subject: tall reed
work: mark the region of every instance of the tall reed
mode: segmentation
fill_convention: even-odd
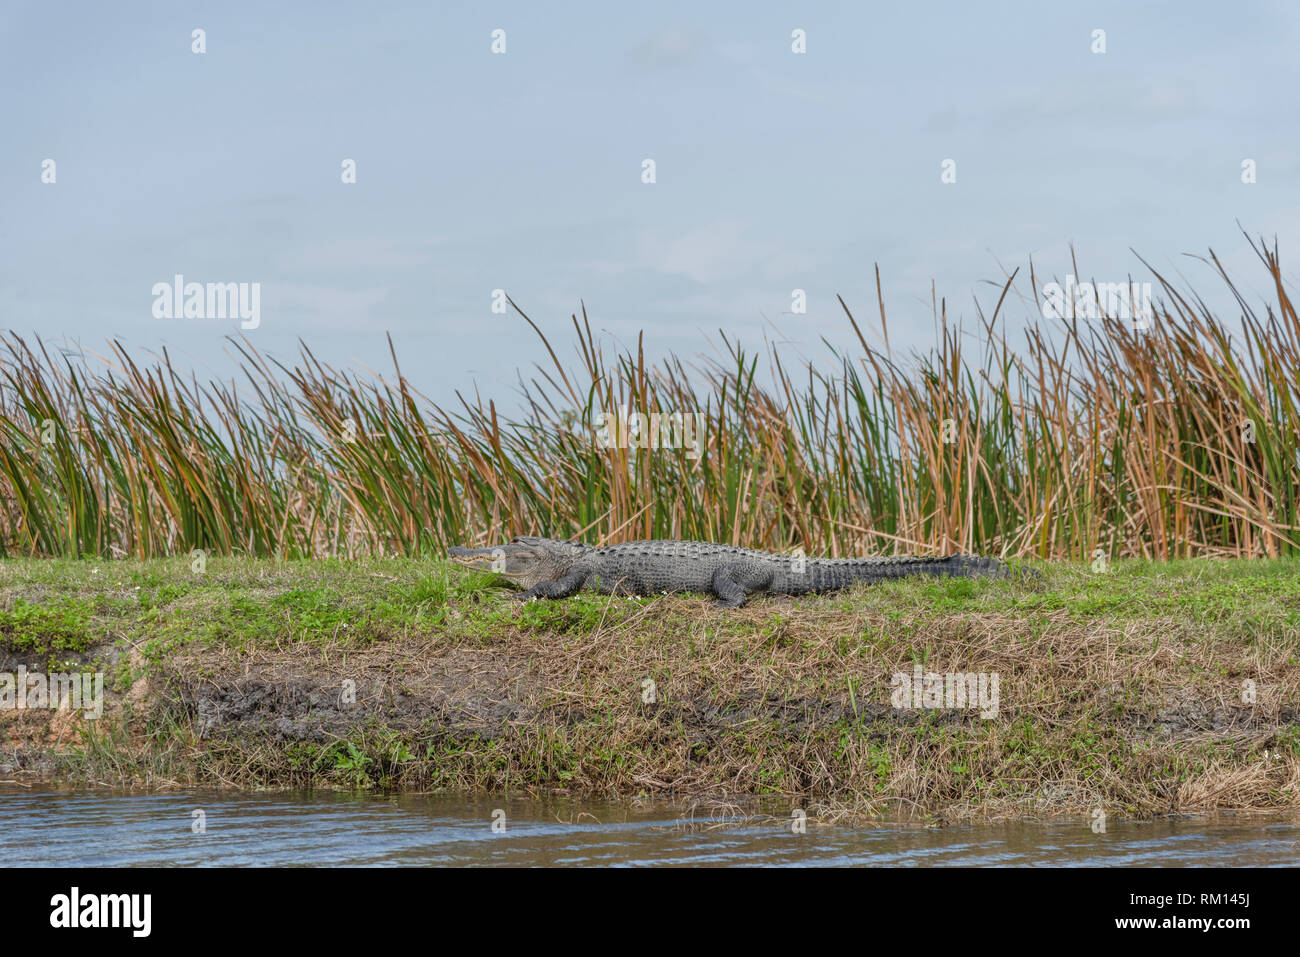
[[[657,537],[694,538],[813,554],[973,551],[1040,558],[1274,556],[1300,548],[1300,320],[1283,281],[1277,248],[1252,244],[1271,280],[1277,302],[1256,313],[1212,254],[1207,259],[1240,305],[1240,316],[1222,317],[1151,269],[1159,294],[1153,328],[1141,331],[1117,317],[1029,324],[1022,349],[1012,348],[1002,312],[1020,274],[1009,278],[991,315],[977,315],[978,356],[944,305],[936,305],[938,340],[929,352],[896,360],[890,351],[884,296],[877,297],[883,349],[872,345],[858,317],[843,305],[861,351],[829,353],[829,362],[794,362],[774,346],[750,353],[722,336],[722,351],[689,364],[674,356],[651,367],[643,346],[609,356],[584,313],[572,319],[578,361],[566,363],[523,311],[546,355],[508,411],[478,394],[443,408],[416,391],[393,356],[395,377],[363,379],[320,362],[306,344],[292,366],[267,358],[245,339],[233,340],[243,367],[239,381],[201,383],[163,357],[143,366],[117,341],[104,356],[52,353],[45,343],[11,333],[0,339],[0,544],[4,555],[145,557],[205,550],[294,557],[422,554],[453,542],[492,541],[523,533],[612,541]],[[639,413],[700,413],[700,449],[604,446],[593,437],[597,415],[626,408]],[[1030,293],[1042,301],[1031,267]]]

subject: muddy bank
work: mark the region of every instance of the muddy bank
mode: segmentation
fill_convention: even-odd
[[[878,813],[920,808],[945,815],[1086,813],[1096,806],[1136,814],[1297,806],[1296,710],[1275,687],[1244,704],[1231,679],[1196,687],[1153,687],[1138,695],[1128,682],[1099,683],[1087,699],[1069,693],[1050,707],[1034,699],[1060,675],[1062,661],[1044,674],[982,656],[1002,672],[997,716],[984,718],[977,707],[895,708],[889,673],[859,668],[810,681],[755,663],[728,683],[651,678],[625,660],[571,650],[470,648],[417,637],[364,649],[322,649],[315,645],[256,650],[192,649],[146,668],[127,686],[107,690],[103,718],[93,723],[69,711],[28,711],[0,716],[0,777],[74,779],[160,787],[208,784],[231,787],[504,788],[623,797],[638,794],[717,797],[772,792]],[[112,659],[112,649],[95,649],[90,658]]]
[[[292,653],[266,660],[237,662],[187,661],[203,678],[193,678],[189,669],[166,680],[158,703],[179,721],[192,722],[199,737],[244,736],[286,742],[326,743],[346,739],[371,726],[462,741],[495,741],[522,726],[580,726],[592,719],[588,708],[547,701],[541,669],[493,652],[461,649],[441,656],[431,644],[419,643],[407,648],[389,648],[369,660],[332,666]],[[720,702],[699,686],[680,701],[639,700],[631,693],[621,702],[629,720],[634,716],[687,730],[706,743],[716,744],[721,734],[756,720],[794,737],[830,724],[853,723],[868,739],[898,728],[940,725],[977,725],[986,721],[975,708],[898,709],[888,702],[859,701],[846,695],[837,698],[783,697],[757,691],[742,692]],[[1214,735],[1225,741],[1265,743],[1296,724],[1295,709],[1184,695],[1151,713],[1125,706],[1117,688],[1114,728],[1172,745]],[[392,678],[391,656],[406,658],[403,676]],[[1021,711],[1001,705],[1000,718],[1013,723]],[[1083,718],[1062,708],[1059,721]],[[417,658],[424,667],[408,667]]]
[[[521,607],[499,591],[399,592],[419,601],[393,604],[391,581],[360,598],[335,582],[308,601],[299,580],[257,582],[257,601],[246,601],[218,581],[174,597],[163,614],[127,606],[96,643],[53,657],[50,644],[22,640],[9,618],[0,618],[0,673],[83,664],[106,675],[103,718],[91,722],[65,710],[0,711],[0,778],[64,780],[157,788],[197,786],[509,790],[601,796],[728,797],[775,793],[846,815],[921,812],[946,818],[1105,813],[1132,815],[1300,807],[1300,670],[1296,656],[1299,598],[1281,576],[1228,592],[1238,605],[1215,617],[1185,599],[1205,595],[1203,578],[1150,582],[1150,606],[1098,608],[1098,588],[1082,580],[1083,609],[1058,587],[906,584],[798,602],[757,602],[740,612],[720,612],[691,597],[628,601],[596,597]],[[944,697],[947,674],[971,699]],[[100,627],[92,602],[87,631]]]

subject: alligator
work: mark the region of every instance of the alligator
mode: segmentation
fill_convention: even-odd
[[[455,546],[448,549],[449,560],[463,567],[499,573],[520,589],[519,599],[560,599],[585,588],[611,594],[650,595],[665,593],[702,593],[714,595],[716,607],[742,607],[752,593],[799,595],[843,589],[857,583],[872,583],[911,576],[1011,578],[1011,568],[997,559],[968,555],[954,555],[943,558],[909,557],[880,557],[832,559],[789,556],[705,542],[666,540],[637,541],[600,547],[527,535],[501,545],[482,548]]]

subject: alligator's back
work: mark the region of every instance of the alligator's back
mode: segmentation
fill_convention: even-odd
[[[585,555],[580,566],[587,575],[585,586],[602,591],[647,595],[665,592],[699,592],[715,594],[723,605],[742,605],[745,597],[756,592],[797,595],[841,589],[859,583],[868,583],[916,575],[1005,578],[1009,575],[1008,567],[996,559],[961,555],[942,558],[887,557],[828,559],[776,554],[707,542],[655,540],[624,543],[594,549]]]
[[[705,542],[669,540],[646,540],[610,545],[595,549],[585,557],[583,564],[591,566],[595,576],[587,581],[588,587],[607,592],[615,590],[625,593],[649,595],[665,592],[712,592],[714,576],[719,568],[729,566],[759,567],[779,560],[777,556],[765,552]]]

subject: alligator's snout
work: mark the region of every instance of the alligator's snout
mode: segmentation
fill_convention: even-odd
[[[449,557],[456,559],[466,559],[480,556],[491,551],[491,549],[481,548],[472,548],[461,546],[450,546],[447,551]]]
[[[461,546],[450,546],[447,551],[448,558],[453,562],[461,566],[483,571],[501,571],[504,565],[505,553],[500,546],[484,548],[472,548]]]
[[[544,565],[545,550],[525,541],[516,539],[501,545],[476,548],[460,546],[450,546],[447,552],[449,560],[462,567],[473,570],[499,574],[518,587],[529,588],[548,577]]]
[[[541,583],[556,581],[565,575],[576,560],[582,556],[586,546],[521,535],[502,545],[479,548],[449,546],[447,553],[449,560],[463,567],[498,573],[519,587],[529,589]]]

